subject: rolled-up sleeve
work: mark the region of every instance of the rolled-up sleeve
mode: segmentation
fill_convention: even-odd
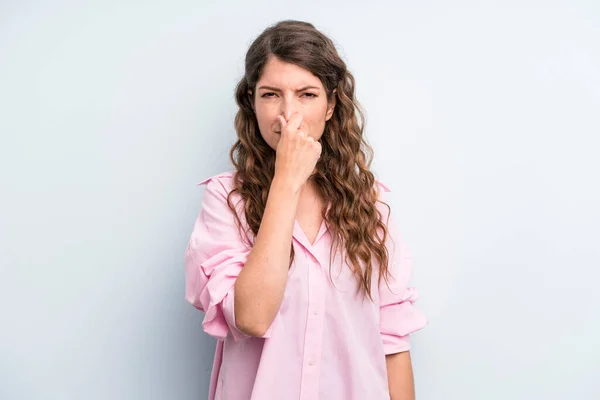
[[[383,278],[379,288],[380,312],[380,331],[384,349],[386,355],[410,350],[410,335],[424,327],[428,321],[425,314],[413,305],[419,296],[416,288],[409,285],[413,266],[411,257],[392,215],[387,223],[388,233],[387,245],[389,256],[389,262],[388,266],[390,274],[387,285]]]
[[[236,280],[250,253],[251,247],[242,240],[232,211],[227,204],[228,191],[223,183],[217,178],[209,178],[199,184],[207,183],[200,211],[195,223],[184,257],[185,273],[185,298],[194,306],[205,313],[202,324],[204,332],[218,339],[225,339],[230,331],[235,341],[249,337],[238,329],[235,321],[234,302],[234,288]],[[270,337],[271,327],[262,337]]]

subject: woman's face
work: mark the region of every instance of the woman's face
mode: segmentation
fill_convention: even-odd
[[[335,95],[332,103],[328,104],[325,89],[319,78],[307,70],[294,64],[281,61],[274,57],[270,57],[263,70],[262,75],[256,85],[256,92],[254,96],[254,108],[261,135],[270,147],[276,150],[280,139],[281,127],[276,117],[281,114],[288,122],[293,113],[300,113],[303,118],[300,128],[316,141],[320,139],[324,131],[325,122],[331,118],[335,104]]]

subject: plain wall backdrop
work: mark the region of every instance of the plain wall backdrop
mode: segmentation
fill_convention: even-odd
[[[228,152],[235,139],[233,88],[242,75],[244,55],[250,43],[268,25],[287,18],[310,21],[333,38],[357,82],[357,96],[367,112],[366,135],[375,150],[374,173],[393,190],[391,203],[414,261],[414,284],[421,290],[418,304],[427,314],[431,323],[412,338],[418,400],[600,400],[600,136],[600,3],[593,1],[408,1],[394,2],[308,1],[290,3],[259,1],[31,1],[3,2],[0,6],[0,320],[0,399],[90,399],[206,399],[215,342],[201,331],[202,315],[184,300],[183,254],[204,192],[196,182],[230,168]]]

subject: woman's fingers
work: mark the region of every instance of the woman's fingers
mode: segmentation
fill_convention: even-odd
[[[283,132],[287,125],[287,122],[283,116],[279,115],[277,117],[277,121],[279,122],[280,126],[280,131],[283,135]]]
[[[281,126],[281,133],[282,135],[277,147],[276,154],[275,174],[285,180],[291,182],[294,187],[299,188],[303,185],[313,172],[321,153],[321,144],[313,138],[301,127],[303,119],[302,115],[298,113],[294,113],[286,122],[284,116],[276,116]]]
[[[295,113],[294,112],[287,123],[287,126],[289,130],[293,131],[297,131],[300,127],[303,119],[303,116],[299,113]]]

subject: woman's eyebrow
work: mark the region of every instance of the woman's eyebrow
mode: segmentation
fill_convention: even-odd
[[[278,92],[282,91],[280,89],[275,87],[263,85],[258,88],[259,90],[264,89]],[[304,91],[308,89],[320,89],[317,87],[308,85],[296,90],[296,92],[299,92]]]

